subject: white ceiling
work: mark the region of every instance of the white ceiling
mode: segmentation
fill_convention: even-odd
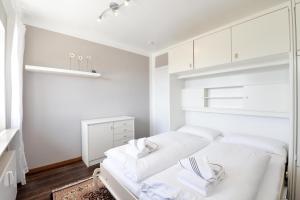
[[[112,16],[107,16],[102,22],[97,22],[97,18],[103,10],[107,8],[110,0],[18,0],[18,4],[23,14],[25,24],[35,26],[97,42],[143,54],[148,54],[167,47],[176,43],[187,39],[209,30],[238,19],[286,1],[287,0],[132,0],[131,5],[122,9],[118,17]],[[154,41],[155,45],[149,45],[149,41]]]

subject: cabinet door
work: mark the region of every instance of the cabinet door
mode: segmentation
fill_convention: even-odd
[[[168,52],[169,60],[169,73],[173,73],[187,71],[193,69],[193,41],[191,41],[177,46],[172,49]]]
[[[289,18],[288,9],[283,9],[251,20],[233,27],[232,30],[232,45],[233,61],[244,60],[259,57],[282,53],[289,52],[290,47],[289,40]]]
[[[297,50],[300,50],[300,4],[296,4],[296,22],[297,38]]]
[[[230,29],[227,29],[222,31],[194,40],[194,62],[195,68],[201,68],[205,67],[212,66],[229,63],[231,62],[231,33]]]
[[[0,199],[7,200],[14,200],[16,199],[17,191],[16,164],[16,160],[15,153],[12,151],[3,154],[1,159],[0,160]]]
[[[104,152],[113,147],[113,123],[104,123],[102,124],[97,124],[91,125],[90,124],[88,133],[89,135],[89,143],[88,141],[89,147],[88,146],[89,151],[89,161],[95,160],[104,157]]]
[[[259,111],[273,112],[288,113],[289,99],[289,95],[288,93],[289,89],[289,85],[284,83],[280,84],[258,85],[253,85],[245,86],[245,93],[247,97],[244,102],[244,109],[248,110]]]

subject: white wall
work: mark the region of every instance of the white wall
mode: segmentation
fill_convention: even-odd
[[[154,122],[155,126],[153,131],[153,135],[168,131],[170,129],[169,112],[170,107],[169,106],[169,77],[167,65],[166,67],[162,67],[156,68],[154,70],[154,116]]]

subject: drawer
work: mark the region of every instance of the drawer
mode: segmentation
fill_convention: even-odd
[[[127,138],[133,139],[134,135],[133,131],[129,131],[125,132],[121,134],[120,133],[118,134],[114,134],[114,140],[129,139]]]
[[[117,134],[122,134],[127,132],[134,131],[134,121],[132,120],[126,120],[122,121],[114,122],[114,133]]]
[[[133,139],[134,138],[126,138],[128,139],[114,140],[114,147],[115,147],[127,144],[129,140]]]

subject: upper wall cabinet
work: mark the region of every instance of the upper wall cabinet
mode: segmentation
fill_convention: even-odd
[[[190,41],[183,44],[177,46],[169,50],[171,51],[168,52],[169,68],[169,73],[183,72],[186,71],[193,69],[193,41]]]
[[[288,52],[290,44],[289,39],[289,16],[288,9],[282,9],[272,13],[264,15],[260,17],[253,19],[241,24],[232,27],[232,51],[233,61],[245,60],[257,57],[260,57]]]
[[[230,29],[227,29],[222,31],[214,33],[210,35],[199,38],[194,41],[194,62],[195,68],[200,68],[218,65],[222,64],[226,64],[231,62],[231,33]]]

